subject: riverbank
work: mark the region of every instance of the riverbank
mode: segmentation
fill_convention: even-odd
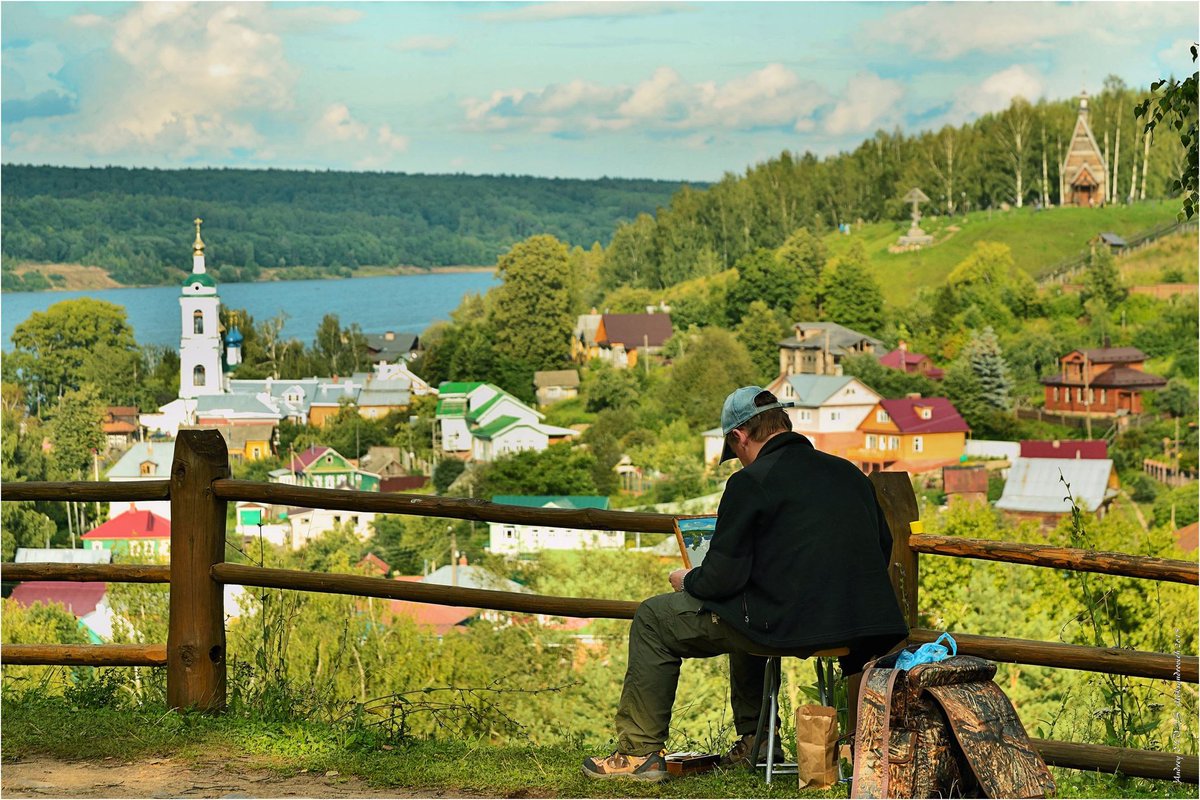
[[[102,266],[55,263],[24,263],[5,267],[3,273],[2,288],[4,292],[66,292],[129,288],[148,288],[173,285],[170,281],[166,283],[126,285],[115,281]],[[350,270],[348,274],[331,274],[334,268],[305,266],[285,267],[266,270],[255,281],[226,281],[218,279],[221,283],[272,283],[307,280],[338,280],[407,275],[425,275],[494,272],[495,266],[456,265],[431,267],[403,266],[365,266]]]

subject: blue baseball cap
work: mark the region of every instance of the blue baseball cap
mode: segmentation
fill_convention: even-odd
[[[795,403],[774,401],[761,406],[755,404],[755,398],[767,390],[757,386],[746,386],[736,390],[729,395],[724,402],[721,417],[722,434],[726,436],[731,432],[759,414],[774,409],[792,407]],[[723,446],[720,462],[735,458],[734,454],[727,441]]]

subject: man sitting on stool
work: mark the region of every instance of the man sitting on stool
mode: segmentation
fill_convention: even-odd
[[[639,605],[630,629],[628,667],[616,716],[619,749],[610,756],[585,759],[582,772],[589,777],[658,781],[667,777],[664,748],[682,659],[730,655],[731,707],[739,739],[722,763],[749,763],[762,700],[766,655],[806,656],[823,649],[849,648],[850,656],[839,658],[842,671],[855,688],[865,662],[898,644],[908,631],[886,572],[893,540],[870,481],[849,461],[815,450],[807,438],[794,432],[784,406],[771,393],[753,385],[736,390],[725,400],[721,419],[725,440],[721,462],[737,456],[744,468],[728,478],[709,549],[700,568],[673,571],[668,579],[676,592],[651,597]]]

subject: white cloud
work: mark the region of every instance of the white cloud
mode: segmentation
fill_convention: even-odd
[[[823,121],[824,129],[832,135],[860,133],[879,127],[895,118],[898,104],[904,94],[904,87],[896,81],[881,78],[871,73],[861,72],[851,78],[843,92],[842,97]]]
[[[351,141],[365,141],[369,134],[369,128],[362,123],[354,120],[349,109],[345,104],[338,103],[328,107],[315,125],[315,130],[321,138],[340,142]]]
[[[65,62],[64,56],[57,45],[44,41],[36,41],[24,47],[9,46],[4,49],[2,67],[3,96],[5,100],[32,98],[45,92],[68,93],[67,88],[53,76],[61,70]]]
[[[394,133],[389,125],[385,124],[379,127],[377,134],[377,139],[380,145],[389,150],[400,153],[407,151],[410,144],[410,138],[405,136]]]
[[[100,27],[105,25],[109,22],[105,17],[94,14],[78,14],[67,19],[73,25],[84,28],[89,28]]]
[[[306,3],[295,6],[278,8],[273,11],[274,29],[280,33],[300,32],[325,29],[333,26],[351,24],[362,18],[363,12],[358,10],[339,6],[326,6]]]
[[[544,21],[583,18],[615,18],[649,16],[692,10],[688,4],[675,2],[590,2],[585,0],[578,2],[554,2],[536,3],[504,10],[480,14],[478,18],[490,21],[517,22]]]
[[[609,86],[578,79],[537,89],[496,90],[488,98],[467,98],[463,103],[468,129],[490,131],[522,128],[543,133],[567,132],[582,133],[631,129],[636,126],[653,131],[682,133],[712,129],[745,130],[760,127],[792,127],[814,113],[829,97],[819,85],[801,80],[795,73],[779,64],[772,64],[720,84],[712,81],[690,83],[671,67],[658,67],[650,77],[634,85]]]
[[[449,51],[457,45],[457,38],[450,36],[428,36],[416,36],[408,37],[390,46],[393,49],[403,52],[414,52],[437,53]]]
[[[876,42],[898,45],[923,58],[951,60],[972,52],[999,54],[1049,49],[1062,40],[1085,40],[1092,49],[1099,43],[1116,45],[1136,41],[1138,34],[1151,33],[1183,26],[1196,27],[1195,5],[1190,3],[1096,2],[1067,4],[1023,2],[934,2],[900,9],[864,24],[866,34]]]
[[[964,87],[956,92],[954,104],[948,116],[956,122],[967,121],[984,114],[1001,110],[1008,107],[1014,98],[1019,96],[1034,103],[1043,94],[1044,86],[1043,81],[1033,69],[1019,65],[1015,65],[991,75],[978,84]]]

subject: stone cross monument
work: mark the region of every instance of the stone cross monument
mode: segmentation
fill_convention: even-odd
[[[911,225],[907,233],[898,239],[898,244],[902,247],[920,246],[933,244],[933,237],[925,233],[919,226],[921,215],[919,211],[919,203],[931,201],[920,189],[914,187],[904,196],[903,201],[912,204]]]

